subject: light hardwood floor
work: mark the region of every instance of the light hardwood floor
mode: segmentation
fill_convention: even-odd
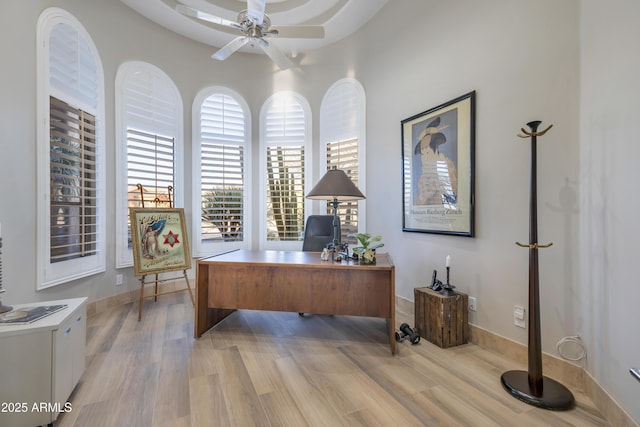
[[[151,426],[467,426],[608,426],[588,397],[578,390],[573,390],[578,404],[571,411],[555,412],[536,408],[512,398],[501,387],[500,376],[505,370],[527,368],[473,344],[443,349],[422,340],[418,345],[402,342],[395,357],[390,354],[384,319],[311,315],[299,317],[297,313],[238,311],[197,340],[193,339],[193,308],[186,292],[159,297],[157,302],[145,301],[142,321],[137,321],[137,303],[123,305],[89,317],[87,328],[87,369],[71,397],[72,411],[61,415],[55,427]],[[397,311],[397,324],[414,320]]]

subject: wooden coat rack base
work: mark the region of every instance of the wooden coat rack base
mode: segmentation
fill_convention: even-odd
[[[562,384],[552,379],[545,376],[541,377],[541,393],[534,393],[534,386],[530,380],[528,371],[519,371],[515,370],[503,373],[501,377],[501,382],[504,388],[514,397],[531,405],[551,410],[562,410],[571,409],[575,403],[574,395]]]

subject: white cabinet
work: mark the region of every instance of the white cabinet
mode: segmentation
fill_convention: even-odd
[[[0,325],[0,427],[28,427],[51,424],[58,416],[59,412],[72,409],[67,400],[85,369],[86,322],[86,298],[71,299],[28,304],[14,305],[14,310],[29,306],[66,304],[67,308],[27,325]]]
[[[54,388],[53,397],[53,402],[65,402],[70,395],[85,369],[86,324],[86,309],[84,309],[72,313],[60,326],[54,333],[53,375],[52,379]]]

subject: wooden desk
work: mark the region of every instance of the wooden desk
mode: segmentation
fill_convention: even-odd
[[[321,261],[319,252],[256,251],[239,250],[196,261],[196,283],[195,338],[199,337],[206,331],[237,309],[245,309],[323,314],[381,317],[386,319],[389,332],[389,341],[392,353],[396,352],[395,329],[395,268],[389,254],[377,254],[377,265],[361,265],[351,262],[339,262]]]

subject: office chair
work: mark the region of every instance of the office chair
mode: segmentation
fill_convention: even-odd
[[[307,220],[304,233],[304,237],[302,251],[312,251],[321,252],[328,244],[333,242],[333,221],[334,217],[331,215],[310,215]],[[338,231],[337,241],[340,242],[340,227]]]

